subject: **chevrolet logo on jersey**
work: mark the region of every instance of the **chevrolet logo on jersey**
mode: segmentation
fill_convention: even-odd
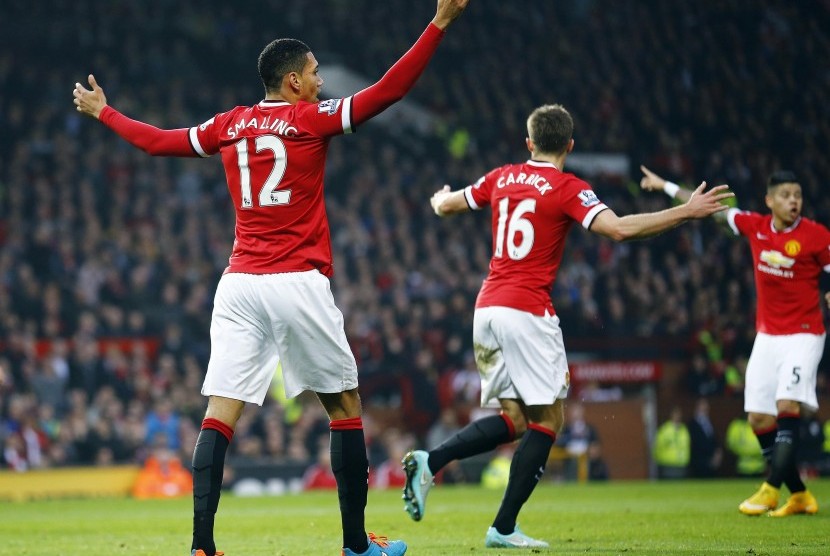
[[[760,260],[772,267],[777,268],[790,268],[795,264],[795,259],[788,257],[777,251],[773,250],[763,250],[760,255]],[[800,244],[799,249],[800,251]]]
[[[330,99],[322,101],[318,104],[318,113],[327,113],[330,115],[336,114],[343,99]]]

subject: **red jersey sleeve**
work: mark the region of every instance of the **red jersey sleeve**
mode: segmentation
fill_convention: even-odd
[[[741,210],[736,208],[732,208],[727,211],[727,222],[735,235],[737,236],[741,235],[746,236],[752,234],[752,230],[756,227],[758,218],[761,216],[760,214]]]
[[[154,156],[196,157],[197,153],[191,146],[188,140],[188,129],[163,130],[151,125],[129,118],[107,105],[100,114],[100,121],[132,145]]]
[[[560,194],[560,202],[562,211],[574,220],[580,223],[585,229],[589,229],[596,215],[608,208],[597,196],[589,184],[577,178],[571,176],[571,178],[564,182],[559,190]]]
[[[354,126],[362,123],[378,114],[402,98],[412,87],[424,70],[445,33],[431,22],[416,42],[386,73],[379,81],[354,95],[353,120]]]
[[[496,182],[501,168],[496,168],[480,178],[474,183],[468,186],[464,190],[465,199],[471,210],[481,210],[486,206],[490,205],[492,185]]]
[[[220,150],[221,144],[220,137],[228,122],[236,111],[245,107],[237,107],[227,112],[217,114],[198,126],[191,127],[188,131],[187,135],[188,141],[192,149],[198,156],[207,157],[217,154]]]
[[[817,258],[824,271],[830,273],[830,231],[824,225],[819,225],[818,228],[820,231],[818,241],[822,247],[819,252]]]

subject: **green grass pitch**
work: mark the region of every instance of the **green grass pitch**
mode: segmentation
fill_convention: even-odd
[[[399,490],[370,491],[367,521],[368,530],[407,541],[412,556],[527,553],[625,555],[696,555],[727,554],[761,556],[830,554],[830,480],[813,480],[808,485],[823,507],[816,516],[799,516],[783,519],[744,517],[737,510],[737,505],[757,488],[757,481],[727,480],[700,482],[613,482],[605,484],[540,484],[521,513],[519,523],[527,534],[550,541],[551,550],[504,550],[483,548],[483,538],[499,504],[501,492],[472,487],[437,486],[430,494],[424,521],[413,523],[404,512]],[[190,553],[191,500],[147,501],[101,499],[18,503],[0,502],[0,556],[184,556]],[[217,546],[229,556],[284,556],[300,554],[339,554],[340,527],[336,493],[329,491],[277,497],[245,498],[223,495],[217,520]]]

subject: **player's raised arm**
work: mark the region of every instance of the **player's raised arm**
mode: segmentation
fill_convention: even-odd
[[[352,120],[355,125],[365,122],[401,99],[410,90],[424,70],[449,26],[461,15],[470,0],[438,0],[435,16],[418,40],[386,73],[379,81],[354,95],[352,114]]]
[[[73,92],[74,103],[78,112],[97,119],[109,127],[124,139],[136,147],[154,156],[165,156],[194,157],[199,156],[188,141],[188,129],[184,128],[169,130],[163,130],[148,124],[128,118],[107,104],[107,100],[104,92],[91,73],[88,77],[90,89],[85,88],[80,82],[76,82]]]
[[[685,203],[662,211],[657,212],[629,215],[620,218],[612,210],[608,209],[601,212],[596,216],[590,228],[594,232],[618,241],[647,238],[658,234],[692,219],[700,219],[729,209],[721,202],[735,195],[728,191],[728,185],[719,185],[705,192],[706,185],[704,181],[689,197]]]

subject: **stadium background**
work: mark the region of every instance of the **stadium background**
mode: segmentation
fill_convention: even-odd
[[[262,94],[254,63],[262,45],[278,36],[296,36],[309,44],[320,61],[374,80],[411,44],[433,13],[433,2],[346,0],[238,3],[207,1],[6,1],[0,11],[0,363],[8,379],[0,389],[4,467],[14,469],[140,463],[157,445],[166,444],[188,462],[205,402],[198,392],[209,352],[208,329],[213,291],[231,250],[233,218],[219,161],[155,159],[133,149],[102,127],[75,114],[71,102],[71,85],[94,72],[113,105],[128,115],[165,127],[188,127],[234,105],[255,103]],[[666,207],[667,197],[638,193],[640,162],[678,183],[730,183],[742,208],[763,210],[764,180],[771,169],[793,168],[803,180],[806,216],[829,223],[830,203],[823,184],[830,171],[824,149],[830,139],[830,3],[825,1],[615,2],[608,0],[527,3],[473,0],[408,98],[433,116],[434,125],[416,131],[401,118],[365,126],[355,137],[332,141],[327,168],[327,190],[336,268],[333,287],[361,373],[373,461],[377,466],[426,436],[445,408],[463,422],[475,404],[477,379],[470,356],[471,309],[490,255],[489,214],[439,221],[428,208],[427,197],[445,182],[459,188],[500,163],[524,159],[525,117],[539,103],[562,102],[575,116],[576,152],[626,157],[629,171],[597,173],[582,167],[602,199],[620,214]],[[754,336],[754,295],[751,260],[746,244],[709,221],[690,224],[649,241],[617,245],[579,230],[573,232],[553,295],[572,362],[652,362],[661,375],[653,384],[574,384],[573,399],[621,392],[625,401],[651,395],[659,423],[678,405],[688,413],[699,394],[709,398],[722,440],[726,422],[743,414],[738,378]],[[327,422],[313,404],[274,401],[259,410],[248,408],[231,447],[231,466],[278,460],[302,467],[315,460]],[[596,405],[589,406],[607,448],[629,429]],[[828,356],[820,369],[819,390],[826,402]],[[735,472],[726,460],[719,473]]]

